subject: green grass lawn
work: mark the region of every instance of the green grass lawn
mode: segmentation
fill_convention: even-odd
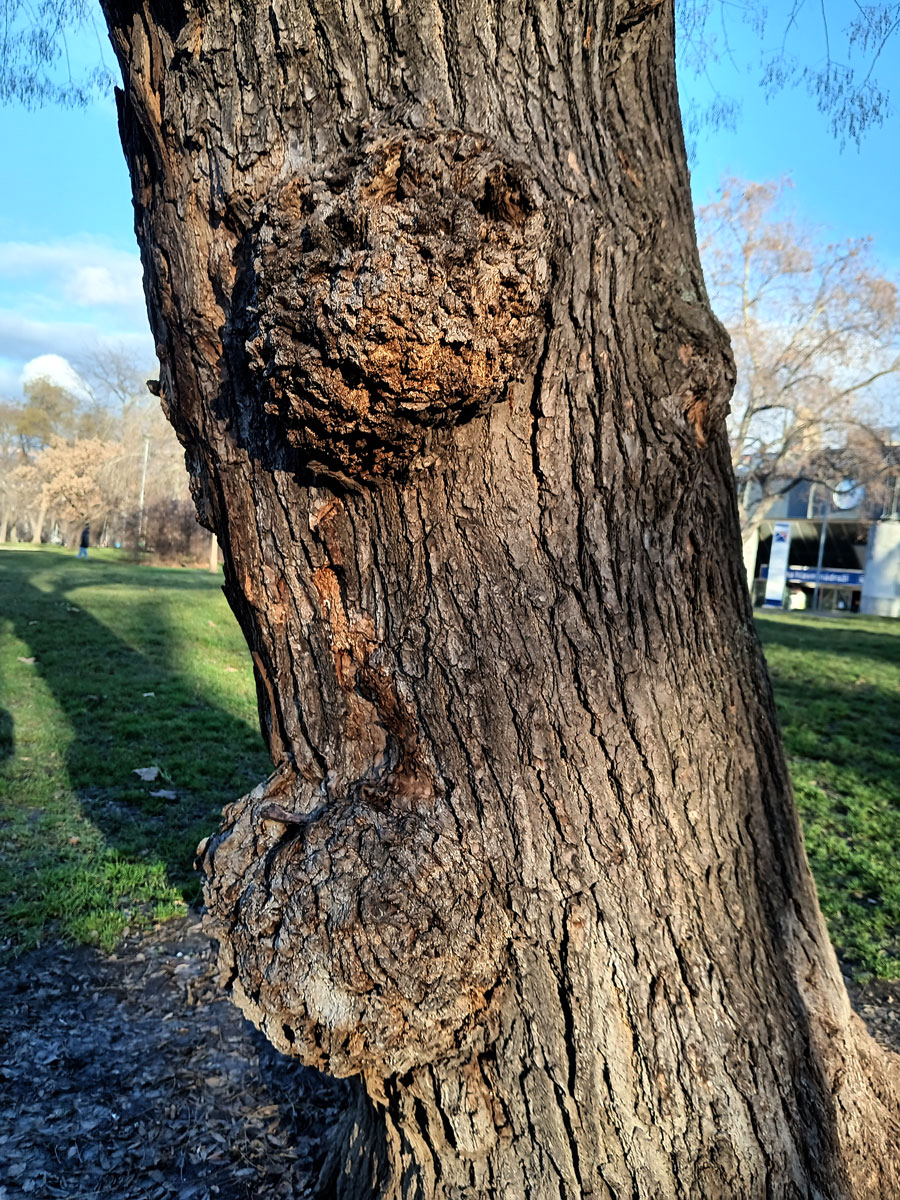
[[[220,579],[201,571],[160,569],[123,563],[114,552],[92,552],[87,563],[57,549],[1,549],[0,559],[0,954],[15,952],[59,936],[113,947],[124,929],[172,916],[198,895],[192,860],[195,844],[216,826],[221,806],[265,777],[271,769],[257,727],[255,693],[248,653],[220,590]],[[795,615],[761,616],[758,622],[771,669],[809,855],[833,938],[844,959],[858,974],[900,979],[900,622]],[[143,781],[133,769],[152,767],[160,772],[154,781]]]
[[[221,579],[201,571],[160,569],[122,563],[114,552],[93,551],[86,562],[60,550],[1,550],[0,555],[0,953],[25,949],[47,938],[71,938],[111,948],[124,930],[174,914],[199,893],[191,862],[196,843],[215,828],[222,803],[246,791],[271,771],[257,726],[255,692],[248,652],[221,592]],[[160,772],[154,781],[143,781],[133,769],[154,767]]]
[[[809,860],[818,885],[820,900],[836,949],[857,975],[900,979],[900,621],[859,618],[818,618],[807,615],[760,616],[757,622],[770,668]]]

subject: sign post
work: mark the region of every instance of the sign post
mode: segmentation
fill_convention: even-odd
[[[791,524],[787,521],[779,521],[774,524],[773,537],[766,586],[764,605],[768,607],[783,607],[783,601],[786,584],[791,535]]]

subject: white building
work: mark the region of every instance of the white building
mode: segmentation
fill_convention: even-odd
[[[757,534],[745,543],[745,562],[755,605],[763,602],[775,522],[790,524],[790,544],[786,577],[784,607],[796,609],[816,608],[827,611],[858,612],[881,616],[900,617],[900,519],[898,487],[886,508],[868,505],[864,499],[852,508],[837,508],[831,493],[821,486],[800,482],[771,507]]]

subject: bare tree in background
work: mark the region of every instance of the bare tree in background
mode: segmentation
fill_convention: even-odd
[[[183,526],[183,518],[190,510],[184,453],[161,409],[158,398],[149,392],[146,381],[149,371],[127,354],[104,348],[82,358],[77,366],[96,410],[105,414],[105,429],[120,445],[117,473],[120,499],[119,520],[115,538],[133,550],[151,548],[159,540],[165,541],[167,553],[171,548],[169,533]],[[191,539],[182,537],[173,540],[186,544]]]
[[[896,399],[900,368],[900,305],[896,283],[878,272],[868,240],[829,246],[783,214],[786,185],[728,180],[718,201],[698,210],[698,234],[712,305],[730,333],[737,369],[737,384],[728,421],[743,538],[752,538],[776,501],[802,481],[821,483],[829,490],[848,477],[867,484],[878,483],[890,465],[884,432],[900,419]]]
[[[38,453],[31,468],[40,482],[42,500],[47,509],[52,509],[60,522],[67,526],[70,538],[79,534],[84,525],[92,524],[96,536],[100,526],[116,508],[115,465],[122,448],[116,443],[93,438],[82,438],[69,443],[58,438]]]
[[[91,503],[94,542],[137,549],[139,539],[145,551],[168,561],[203,561],[208,555],[207,534],[197,525],[184,465],[184,451],[146,383],[148,371],[127,354],[109,347],[91,353],[75,363],[74,383],[68,388],[41,376],[26,383],[21,400],[5,403],[0,418],[0,541],[5,541],[18,522],[36,544],[53,531],[60,534],[78,522],[73,508],[58,485],[62,476],[81,479],[77,494],[87,487],[91,447],[115,447],[99,461]]]

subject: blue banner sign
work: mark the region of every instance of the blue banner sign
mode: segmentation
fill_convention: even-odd
[[[791,524],[787,521],[779,521],[774,524],[772,541],[766,581],[764,603],[766,607],[783,607],[791,538]]]
[[[860,570],[834,570],[824,568],[818,572],[816,567],[794,566],[788,566],[786,574],[787,582],[812,585],[817,583],[821,586],[841,586],[855,588],[861,588],[863,584],[864,572]],[[767,579],[769,568],[766,564],[761,567],[760,574],[762,579]]]

